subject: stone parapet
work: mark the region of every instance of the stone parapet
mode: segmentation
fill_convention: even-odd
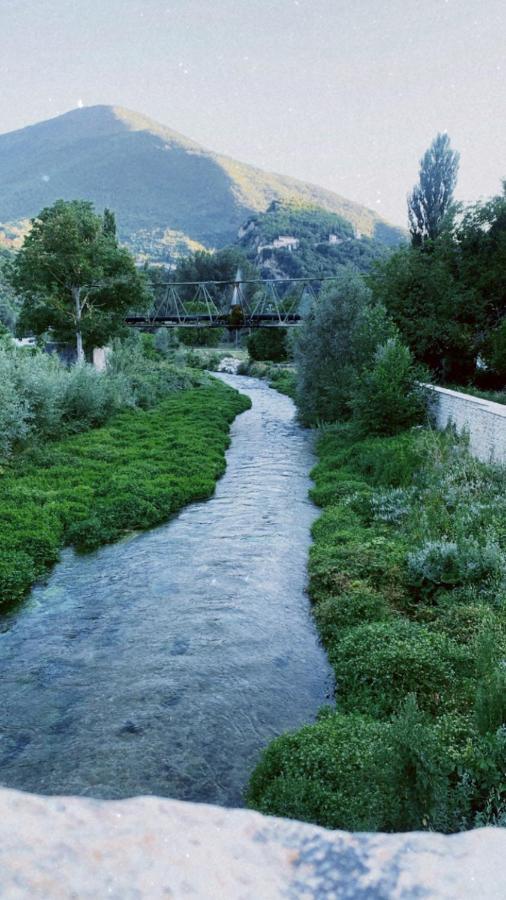
[[[506,406],[467,394],[436,386],[429,386],[433,396],[433,410],[436,426],[442,430],[452,424],[459,434],[466,432],[469,436],[469,448],[471,453],[482,461],[506,464]]]
[[[506,895],[506,829],[487,829],[451,836],[423,833],[386,835],[335,832],[292,821],[268,818],[247,810],[233,810],[150,797],[113,801],[38,796],[0,789],[0,897],[4,900],[48,900],[137,900],[141,898],[198,898],[204,900],[307,900],[385,900],[427,898],[455,900],[503,900]]]

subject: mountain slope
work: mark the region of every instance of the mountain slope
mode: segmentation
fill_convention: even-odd
[[[359,236],[353,226],[342,216],[307,203],[274,201],[265,212],[254,214],[240,230],[236,244],[256,266],[264,278],[290,278],[307,277],[318,278],[336,275],[342,268],[350,265],[362,272],[369,271],[374,262],[389,254],[388,246],[373,237]]]
[[[273,200],[300,201],[316,205],[342,216],[364,234],[376,237],[384,243],[397,243],[403,232],[384,222],[373,212],[322,188],[283,176],[268,173],[205,149],[181,135],[139,114],[118,107],[96,106],[72,111],[56,118],[0,136],[0,222],[17,222],[33,215],[57,199],[90,198],[100,209],[108,205],[116,211],[121,235],[136,247],[149,245],[150,241],[167,245],[192,242],[209,247],[220,247],[234,240],[239,228],[252,213],[265,211]]]

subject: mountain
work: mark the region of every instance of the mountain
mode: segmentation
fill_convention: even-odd
[[[186,137],[141,115],[119,107],[95,106],[75,110],[47,121],[0,136],[0,222],[17,225],[57,199],[90,199],[100,209],[108,206],[116,212],[121,237],[137,252],[155,256],[177,254],[186,249],[221,247],[235,240],[239,228],[252,214],[265,211],[273,200],[306,203],[340,215],[357,230],[386,244],[397,244],[403,233],[382,220],[375,213],[328,190],[284,176],[268,173],[205,149]]]
[[[291,278],[308,277],[317,278],[333,276],[344,266],[352,266],[362,272],[369,271],[373,263],[389,254],[389,248],[376,238],[362,235],[343,216],[300,201],[273,201],[265,212],[255,214],[240,228],[236,244],[261,273],[263,278]]]

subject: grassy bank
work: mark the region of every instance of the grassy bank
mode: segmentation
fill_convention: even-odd
[[[348,426],[329,428],[320,438],[313,496],[324,512],[314,527],[310,566],[310,590],[316,622],[336,675],[336,708],[323,710],[317,723],[280,737],[269,746],[251,778],[248,805],[266,813],[310,821],[332,828],[385,831],[428,829],[450,832],[485,824],[506,824],[506,610],[506,471],[480,464],[453,438],[420,428],[392,437],[357,439]]]
[[[279,392],[285,394],[293,399],[295,397],[296,381],[295,370],[290,366],[268,362],[256,361],[249,359],[241,364],[238,371],[239,374],[264,379],[268,382],[269,386],[275,389]]]
[[[36,578],[43,574],[58,558],[61,547],[70,543],[85,551],[116,539],[129,530],[149,528],[162,522],[187,503],[210,496],[225,466],[224,452],[228,444],[229,426],[235,416],[249,406],[249,400],[214,380],[207,385],[174,393],[152,410],[130,410],[116,415],[104,426],[65,439],[27,447],[5,463],[0,472],[0,603],[9,603],[23,596]]]

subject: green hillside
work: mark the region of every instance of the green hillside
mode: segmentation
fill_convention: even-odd
[[[368,271],[375,260],[385,257],[389,252],[389,247],[377,239],[363,234],[341,215],[331,212],[310,204],[292,201],[286,202],[274,201],[266,212],[254,215],[240,230],[237,243],[265,278],[300,277],[310,276],[319,277],[335,275],[342,266],[351,265],[364,272]]]
[[[139,114],[118,107],[96,106],[72,111],[56,118],[0,136],[0,223],[15,223],[32,216],[57,199],[88,198],[100,208],[108,206],[116,211],[121,237],[131,243],[136,252],[166,259],[178,254],[185,246],[221,247],[235,241],[239,228],[251,214],[265,211],[273,200],[301,201],[340,215],[356,229],[385,243],[397,243],[401,232],[385,223],[373,212],[322,188],[286,177],[268,173],[207,150],[181,135]]]

